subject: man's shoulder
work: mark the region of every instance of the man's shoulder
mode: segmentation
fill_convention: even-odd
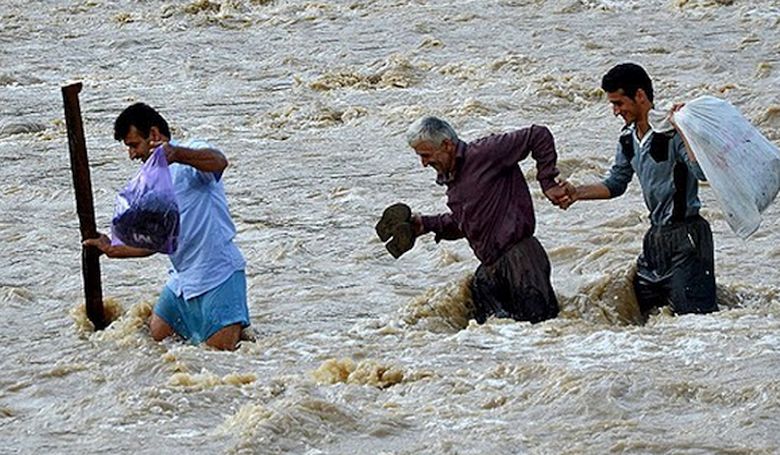
[[[516,133],[516,131],[511,131],[509,132],[494,132],[478,138],[466,143],[468,149],[475,149],[488,148],[500,143],[508,137]]]
[[[546,125],[538,124],[531,124],[512,130],[495,132],[488,134],[468,143],[470,145],[479,145],[490,144],[513,139],[519,136],[523,137],[533,132],[540,132],[549,131],[549,129]]]

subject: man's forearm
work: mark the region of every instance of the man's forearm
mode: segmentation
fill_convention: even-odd
[[[442,240],[456,240],[464,237],[462,231],[458,228],[457,224],[452,218],[451,214],[442,214],[444,215],[424,216],[420,217],[422,229],[422,233],[433,232],[435,235],[437,241]]]
[[[675,125],[676,130],[682,139],[688,159],[693,163],[697,163],[696,157],[686,137],[680,129]]]
[[[610,199],[612,197],[610,191],[607,186],[601,183],[597,183],[595,184],[576,186],[575,199],[576,200]]]
[[[113,245],[101,249],[109,258],[137,258],[152,256],[156,251],[146,249],[133,247],[125,245]]]
[[[209,172],[220,173],[226,168],[228,164],[227,160],[223,154],[217,150],[211,149],[190,149],[185,147],[175,146],[170,146],[173,152],[170,155],[169,162],[175,162],[188,165],[204,172]]]
[[[536,162],[537,166],[537,179],[545,192],[556,186],[556,178],[560,174],[556,166],[557,159],[554,138],[551,132],[547,127],[538,125],[531,125],[531,138],[532,156]]]

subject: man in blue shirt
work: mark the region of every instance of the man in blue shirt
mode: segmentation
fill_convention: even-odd
[[[172,266],[169,272],[169,280],[163,288],[150,320],[150,330],[153,338],[158,341],[176,333],[195,344],[205,341],[211,347],[228,350],[235,349],[243,328],[250,325],[246,297],[245,260],[233,241],[236,231],[229,212],[221,177],[229,162],[223,154],[203,141],[192,140],[182,143],[171,140],[171,134],[166,120],[150,106],[138,102],[125,109],[115,121],[113,137],[127,145],[130,159],[146,161],[156,147],[162,146],[168,162],[180,215],[180,230],[177,249],[169,255]],[[153,255],[154,251],[123,245],[113,245],[108,237],[101,234],[99,238],[85,240],[84,245],[96,247],[111,258],[143,257]]]
[[[614,115],[624,118],[625,126],[620,137],[614,164],[607,179],[600,183],[575,187],[566,183],[569,199],[562,202],[562,209],[578,200],[614,198],[623,194],[633,175],[637,173],[645,202],[650,212],[651,226],[644,238],[642,253],[638,259],[638,269],[634,284],[638,303],[643,314],[647,314],[652,308],[669,304],[677,314],[717,312],[712,233],[708,222],[699,215],[698,180],[705,180],[704,174],[680,133],[673,131],[669,134],[652,131],[648,117],[653,105],[653,93],[652,82],[644,69],[636,64],[626,63],[615,66],[602,78],[602,87],[612,105]]]

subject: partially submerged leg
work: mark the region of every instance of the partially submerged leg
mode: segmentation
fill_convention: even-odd
[[[675,267],[671,282],[670,298],[673,309],[677,314],[696,313],[710,313],[718,310],[716,299],[716,286],[714,272],[714,249],[712,235],[709,224],[706,220],[700,217],[686,224],[687,236],[685,244],[687,255]]]
[[[716,300],[716,289],[714,273],[706,260],[692,256],[685,262],[677,266],[670,281],[670,300],[672,308],[676,314],[699,313],[708,313],[718,311]]]
[[[202,312],[204,319],[203,329],[202,333],[208,346],[222,350],[235,350],[241,336],[242,328],[250,326],[246,294],[246,278],[243,270],[236,272],[226,281],[219,286],[202,297]]]
[[[551,265],[545,250],[536,238],[532,236],[521,241],[504,255],[503,271],[510,288],[510,299],[506,307],[516,320],[526,321],[536,323],[557,317],[559,310],[559,305],[551,283]]]
[[[236,324],[230,325],[221,329],[209,338],[206,342],[207,345],[213,348],[221,350],[235,350],[241,335],[242,324]]]
[[[508,318],[535,323],[556,317],[560,309],[550,280],[551,270],[550,262],[544,249],[535,237],[529,237],[519,242],[490,266],[481,265],[475,274],[471,289],[476,312],[475,317],[478,323],[483,323],[487,317],[492,315],[499,318]]]
[[[480,265],[475,273],[470,287],[472,300],[474,305],[474,317],[477,323],[481,324],[485,323],[488,317],[493,316],[500,318],[507,318],[512,316],[504,310],[502,302],[507,300],[508,296],[495,275],[495,272],[490,268]]]
[[[657,283],[647,279],[637,274],[634,279],[633,285],[642,320],[646,321],[649,315],[653,309],[662,307],[669,303],[668,297],[668,293],[663,283]]]
[[[160,341],[176,333],[182,334],[179,326],[179,330],[167,321],[173,321],[174,324],[181,320],[180,313],[182,306],[187,306],[182,296],[176,296],[167,286],[163,286],[156,304],[153,309],[149,324],[151,337],[156,341]]]
[[[150,331],[152,338],[156,341],[161,341],[175,333],[173,329],[166,321],[153,312],[150,321]]]

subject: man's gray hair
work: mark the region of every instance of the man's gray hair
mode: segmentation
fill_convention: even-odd
[[[406,136],[407,141],[410,146],[414,146],[420,142],[427,141],[432,143],[437,146],[441,145],[444,139],[448,139],[457,144],[458,138],[457,134],[450,124],[443,120],[432,116],[426,116],[414,122],[407,131]]]

